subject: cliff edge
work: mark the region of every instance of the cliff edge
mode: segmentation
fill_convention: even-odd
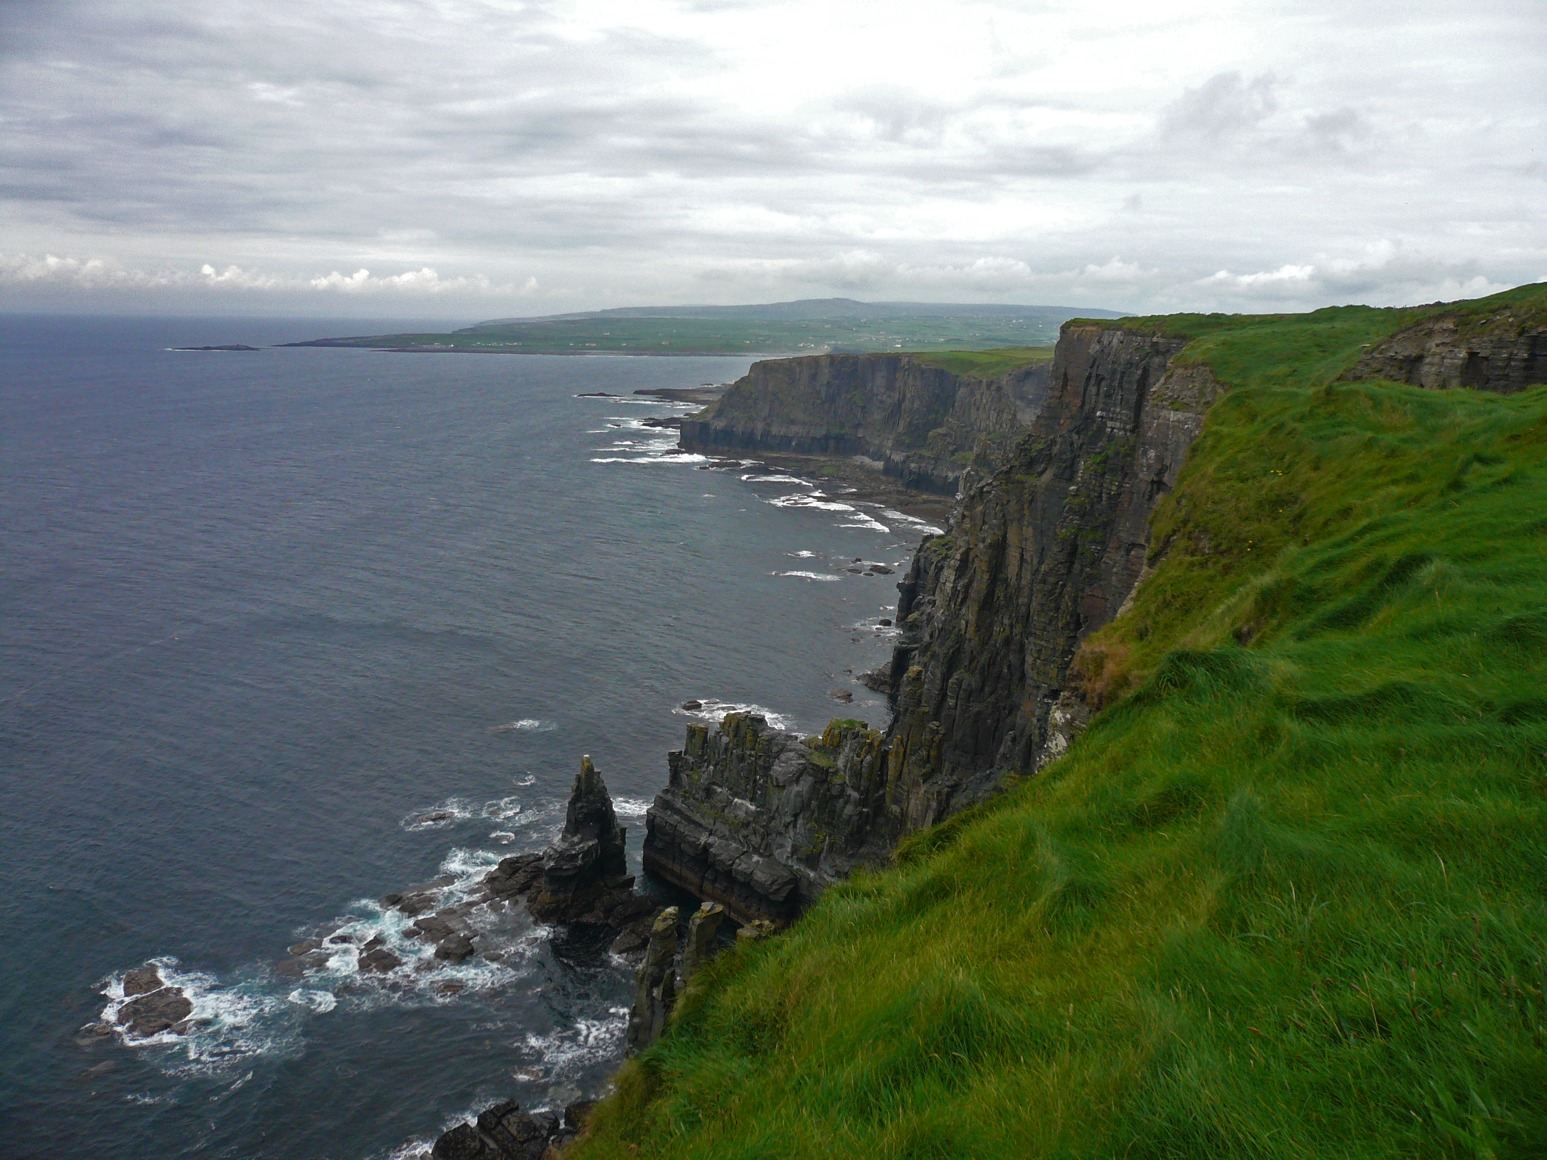
[[[646,870],[728,907],[733,915],[787,921],[853,867],[880,862],[903,835],[925,828],[991,791],[1009,772],[1029,773],[1064,746],[1081,717],[1077,705],[1058,707],[1080,639],[1113,618],[1146,567],[1149,513],[1170,488],[1220,386],[1204,366],[1170,367],[1185,342],[1144,330],[1068,324],[1049,367],[1016,372],[1023,387],[1036,380],[1041,401],[1014,414],[1032,420],[996,471],[966,491],[946,535],[926,539],[900,589],[901,640],[890,667],[897,714],[885,736],[842,722],[813,740],[771,731],[759,719],[729,718],[715,734],[695,726],[684,750],[670,755],[671,779],[647,814]],[[845,399],[858,423],[867,413],[924,414],[921,389],[901,390],[898,383],[938,383],[900,360],[829,357],[778,362],[736,386],[733,415],[771,408],[770,383],[809,395]],[[1008,384],[960,389],[953,409],[968,397],[1009,424]],[[836,436],[815,431],[843,410],[826,409],[803,435],[786,423],[784,437],[834,449]],[[929,417],[892,427],[916,432],[939,417],[944,386]],[[766,447],[771,429],[749,422],[740,428]],[[876,402],[864,403],[865,381],[879,393]]]

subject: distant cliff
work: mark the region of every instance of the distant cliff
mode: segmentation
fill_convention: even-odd
[[[1466,387],[1513,394],[1532,384],[1547,382],[1547,312],[1539,302],[1528,302],[1481,314],[1462,303],[1459,309],[1446,310],[1402,330],[1366,350],[1354,368],[1343,377],[1349,380],[1383,378],[1431,389]]]
[[[1047,363],[1024,365],[987,378],[958,373],[908,354],[834,354],[760,361],[720,399],[701,412],[682,421],[681,443],[685,449],[710,453],[781,453],[862,456],[878,462],[883,471],[911,487],[941,494],[954,495],[967,467],[976,460],[979,471],[1002,463],[1038,414],[1047,391]]]
[[[926,827],[990,791],[1009,771],[1031,772],[1067,744],[1083,710],[1064,694],[1071,661],[1082,638],[1114,617],[1146,568],[1149,515],[1175,479],[1220,386],[1205,366],[1170,366],[1185,342],[1143,330],[1070,324],[1065,329],[1049,371],[1020,380],[1039,383],[1032,426],[1004,455],[1003,467],[969,488],[946,535],[926,539],[903,585],[898,617],[903,634],[890,668],[897,715],[885,736],[838,729],[810,741],[768,730],[755,719],[731,718],[719,733],[690,732],[687,749],[671,756],[671,780],[647,815],[646,868],[742,914],[788,919],[826,883],[886,853],[901,835]],[[743,426],[732,426],[719,411],[702,421],[767,441],[773,433],[813,450],[879,427],[872,416],[890,415],[893,437],[920,429],[899,417],[922,412],[924,398],[944,399],[947,385],[900,360],[869,367],[808,359],[768,364],[760,379],[749,375],[731,409]],[[761,414],[786,413],[791,398],[830,398],[822,417],[855,416],[849,435],[837,436],[829,426],[753,421],[760,385],[787,401],[761,403]],[[988,385],[962,395],[990,408]],[[881,391],[881,403],[866,403],[864,381]]]

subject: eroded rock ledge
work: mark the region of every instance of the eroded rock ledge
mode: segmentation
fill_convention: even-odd
[[[1032,424],[997,471],[968,486],[945,535],[926,538],[901,588],[898,622],[903,632],[888,671],[876,680],[894,696],[895,718],[884,736],[857,722],[835,722],[819,739],[772,731],[761,718],[730,715],[716,732],[691,726],[684,749],[670,756],[670,780],[647,814],[645,869],[724,906],[734,918],[789,921],[829,884],[858,866],[883,860],[898,840],[989,794],[1012,772],[1030,773],[1065,747],[1085,716],[1067,683],[1079,641],[1114,617],[1144,572],[1150,554],[1148,523],[1156,503],[1173,485],[1221,385],[1203,365],[1171,365],[1185,343],[1141,330],[1073,323],[1065,326]],[[800,367],[767,372],[795,376]]]

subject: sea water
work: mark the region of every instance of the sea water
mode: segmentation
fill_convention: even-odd
[[[902,570],[926,525],[755,464],[678,453],[673,432],[646,423],[691,409],[633,392],[731,381],[748,359],[432,355],[270,346],[352,329],[340,322],[56,318],[0,317],[0,1155],[22,1156],[358,1158],[413,1155],[456,1120],[506,1096],[538,1109],[598,1091],[620,1059],[632,970],[600,946],[512,917],[487,940],[500,956],[441,964],[405,935],[406,918],[376,900],[429,881],[452,903],[504,855],[541,849],[556,833],[581,754],[590,753],[613,793],[636,870],[645,810],[689,721],[753,706],[781,726],[815,732],[834,714],[884,723],[886,706],[852,679],[887,657],[897,577],[849,571],[856,559]],[[194,1002],[193,1030],[140,1043],[87,1030],[117,1015],[126,971],[152,962]],[[276,968],[291,943],[326,935],[382,939],[406,960],[387,976],[361,975],[351,943],[303,977]],[[171,347],[248,342],[259,352],[188,352]]]

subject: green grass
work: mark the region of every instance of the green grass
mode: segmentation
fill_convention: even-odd
[[[1547,389],[1506,396],[1333,382],[1365,343],[1405,323],[1404,315],[1358,309],[1196,327],[1194,348],[1233,389],[1212,411],[1176,490],[1156,516],[1153,543],[1166,546],[1128,614],[1089,642],[1086,670],[1111,701],[1066,758],[994,800],[904,843],[894,867],[839,885],[785,935],[729,951],[694,982],[666,1039],[627,1067],[574,1157],[1285,1157],[1547,1157]]]
[[[1052,361],[1053,346],[1040,347],[1018,347],[976,351],[909,352],[917,362],[943,369],[964,378],[995,378],[1008,372],[1023,367]]]

